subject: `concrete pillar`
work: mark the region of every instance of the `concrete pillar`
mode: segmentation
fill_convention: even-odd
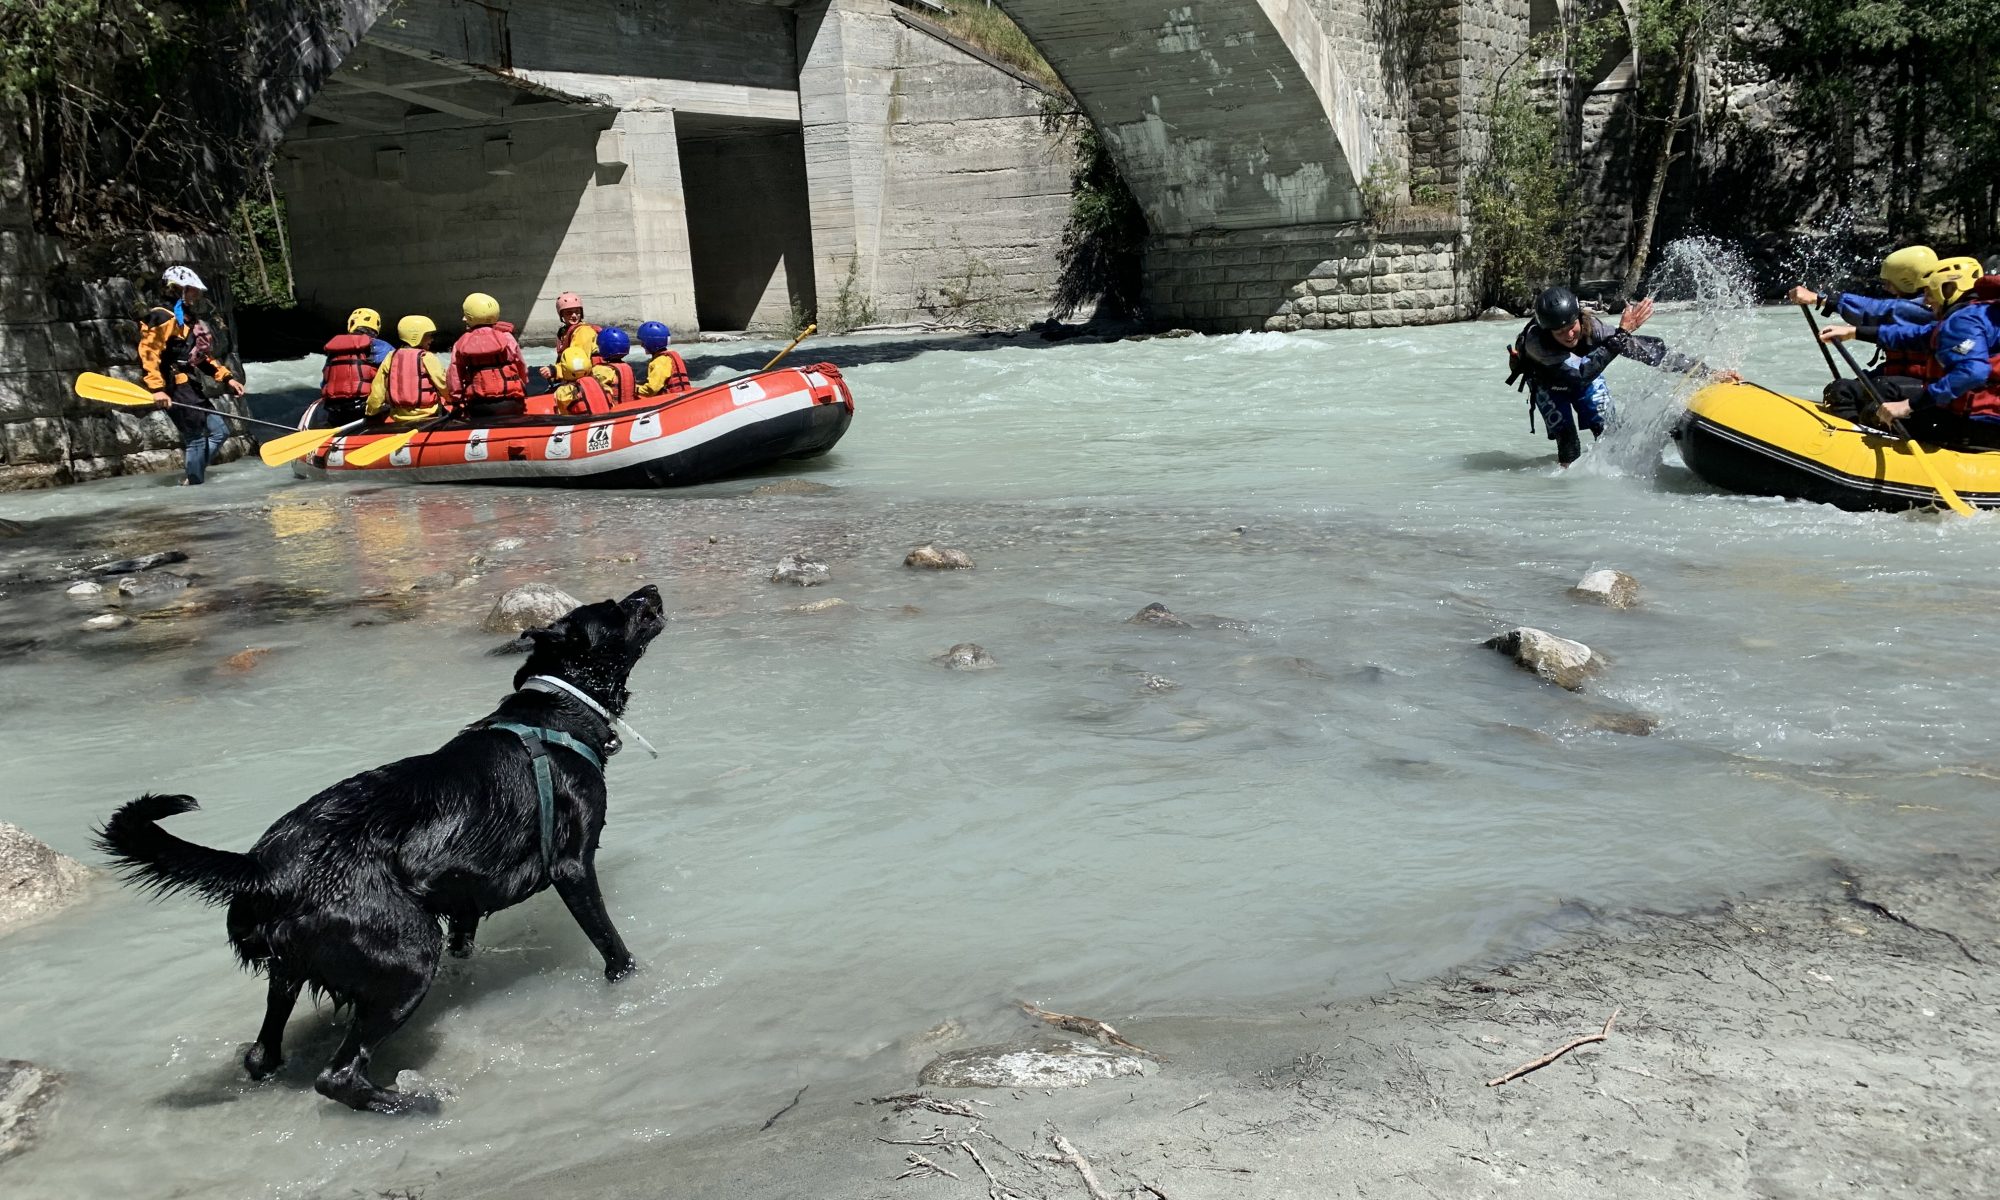
[[[698,328],[694,299],[694,280],[674,118],[670,109],[622,110],[609,133],[622,135],[623,181],[614,186],[624,191],[631,219],[630,248],[637,275],[632,305],[625,315],[632,323],[649,319],[663,320],[677,331],[695,332]],[[599,170],[600,189],[610,166],[601,143]]]
[[[799,99],[811,218],[815,287],[822,323],[856,316],[876,293],[894,74],[893,66],[898,27],[886,0],[823,0],[798,9]]]

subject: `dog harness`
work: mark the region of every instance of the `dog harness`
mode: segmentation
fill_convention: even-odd
[[[555,851],[554,840],[554,799],[552,773],[547,754],[547,746],[553,744],[576,752],[602,774],[604,765],[598,754],[582,742],[560,731],[510,722],[496,722],[486,728],[511,732],[518,737],[531,757],[537,791],[540,855],[545,871],[552,877]]]

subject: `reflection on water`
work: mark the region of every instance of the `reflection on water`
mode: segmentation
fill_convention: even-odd
[[[1512,324],[1431,329],[877,354],[848,371],[861,411],[836,454],[765,477],[670,493],[586,493],[310,484],[243,462],[193,490],[135,478],[0,501],[28,532],[0,540],[9,819],[87,860],[87,826],[144,789],[191,791],[204,807],[170,823],[182,837],[241,849],[287,807],[345,774],[434,746],[500,696],[514,668],[477,624],[506,586],[544,580],[587,600],[658,582],[673,621],[635,677],[632,718],[666,756],[617,759],[601,866],[610,907],[645,971],[614,989],[552,895],[494,917],[377,1065],[418,1070],[458,1093],[435,1122],[387,1122],[331,1109],[309,1085],[339,1032],[332,1012],[301,1007],[279,1078],[250,1086],[235,1064],[261,1013],[261,985],[233,969],[217,912],[103,885],[87,904],[0,942],[0,1052],[64,1070],[71,1090],[45,1144],[7,1167],[9,1196],[331,1196],[578,1160],[769,1112],[807,1081],[829,1094],[907,1067],[911,1038],[949,1016],[982,1041],[1016,1033],[1015,995],[1105,1017],[1253,1009],[1285,996],[1354,994],[1509,947],[1559,905],[1675,904],[1784,881],[1833,856],[1883,865],[1990,830],[1999,775],[1986,728],[1996,545],[1989,521],[1860,514],[1714,494],[1649,443],[1606,441],[1565,473],[1501,380]],[[98,607],[63,595],[79,565],[177,546],[193,586],[124,605],[142,620],[113,635],[78,628]],[[1541,686],[1477,644],[1509,623],[1534,623],[1593,644],[1612,664],[1584,696]],[[1816,390],[1819,358],[1785,310],[1737,321],[1741,360],[1772,386]],[[1646,604],[1626,613],[1576,604],[1565,588],[1600,565],[1638,575]],[[1622,363],[1612,381],[1630,411],[1667,411],[1672,381]],[[970,551],[973,572],[912,572],[902,554],[929,539]],[[796,550],[832,566],[825,587],[770,584],[777,557]],[[949,673],[929,660],[963,640],[989,648],[999,670]],[[1667,314],[1656,330],[1702,353],[1697,314]],[[1154,599],[1190,620],[1187,630],[1125,623]],[[752,494],[783,475],[809,476],[825,494]],[[305,385],[311,364],[274,364],[252,377]]]

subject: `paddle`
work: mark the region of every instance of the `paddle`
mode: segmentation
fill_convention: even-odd
[[[1951,510],[1962,516],[1972,517],[1976,512],[1943,479],[1923,448],[1899,419],[1890,418],[1890,422],[1894,430],[1903,437],[1908,448],[1933,487]],[[1859,366],[1842,341],[1832,343],[1871,399],[1879,406],[1883,402],[1872,382]],[[1817,326],[1808,312],[1808,320],[1813,326],[1817,338]]]
[[[78,376],[74,385],[76,393],[83,398],[127,407],[155,407],[153,393],[141,385],[101,374],[86,372]],[[217,415],[223,418],[295,433],[295,427],[231,413],[208,407],[175,401],[174,406],[194,411]]]
[[[791,350],[816,330],[816,323],[809,323],[789,344],[768,362],[761,370],[769,371],[781,360],[789,354]]]
[[[261,444],[259,454],[265,465],[275,467],[284,465],[297,459],[311,455],[333,438],[366,425],[366,420],[358,420],[336,428],[310,428]]]
[[[1808,304],[1797,305],[1813,331],[1814,339],[1819,349],[1833,379],[1837,381],[1840,377],[1839,371],[1833,360],[1832,355],[1825,343],[1819,341],[1819,328]]]

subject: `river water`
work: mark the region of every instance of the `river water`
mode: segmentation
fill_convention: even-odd
[[[850,435],[827,459],[683,492],[605,494],[310,484],[245,461],[191,490],[154,476],[0,499],[0,515],[33,525],[0,545],[5,588],[5,817],[88,862],[88,827],[141,790],[191,791],[204,807],[169,824],[181,837],[242,849],[279,813],[347,773],[433,747],[499,697],[512,673],[478,619],[506,586],[543,579],[590,600],[658,582],[673,620],[635,676],[632,722],[664,750],[656,763],[631,750],[611,764],[612,816],[599,863],[611,909],[644,972],[614,987],[552,893],[496,916],[377,1061],[378,1079],[408,1067],[455,1092],[438,1118],[387,1120],[336,1109],[309,1086],[339,1034],[333,1012],[301,1004],[278,1079],[251,1086],[236,1064],[261,1015],[262,985],[233,967],[218,911],[101,883],[87,902],[0,942],[0,1053],[60,1069],[69,1091],[42,1145],[3,1169],[10,1197],[343,1196],[562,1166],[769,1115],[807,1083],[806,1107],[909,1086],[925,1029],[955,1020],[962,1044],[1026,1033],[1012,998],[1109,1019],[1258,1012],[1300,997],[1329,1001],[1532,945],[1588,909],[1701,904],[1848,862],[1884,868],[1989,835],[2000,804],[1987,719],[1996,688],[1993,518],[1864,514],[1714,493],[1678,466],[1662,435],[1673,389],[1635,363],[1613,368],[1621,426],[1567,473],[1499,376],[1511,323],[1050,346],[1030,337],[950,343],[866,339],[805,348],[843,363],[860,407]],[[1653,329],[1773,386],[1817,390],[1822,365],[1790,310],[1659,317]],[[79,630],[94,608],[63,595],[62,566],[169,547],[187,550],[197,583],[114,634]],[[1478,644],[1520,622],[1590,642],[1611,664],[1583,695],[1548,687]],[[1565,589],[1596,566],[1633,572],[1646,605],[1619,613],[1570,600]],[[311,364],[253,365],[267,412],[295,406]],[[899,565],[908,547],[931,539],[970,551],[978,569],[932,575]],[[832,582],[808,592],[768,582],[773,563],[792,550],[824,559]],[[951,673],[929,659],[964,640],[988,647],[1000,669]],[[692,348],[711,374],[762,357],[753,345]],[[1184,631],[1125,623],[1154,600],[1192,620]],[[1644,738],[1602,727],[1636,711],[1659,722]],[[756,494],[778,480],[806,480],[806,494]]]

